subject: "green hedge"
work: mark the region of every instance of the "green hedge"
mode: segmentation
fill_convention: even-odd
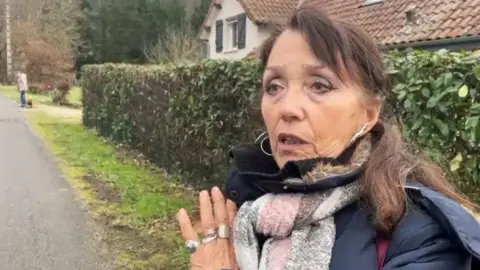
[[[95,128],[99,134],[119,142],[124,142],[139,150],[161,167],[172,173],[181,174],[184,181],[196,186],[209,186],[224,179],[228,165],[227,151],[234,143],[249,141],[261,132],[261,118],[256,107],[260,81],[259,66],[255,61],[235,62],[225,62],[207,61],[200,64],[185,66],[153,67],[111,64],[86,66],[83,71],[83,103],[84,107],[83,122],[87,127]]]
[[[259,110],[260,66],[254,59],[230,62],[209,60],[198,64],[182,66],[140,66],[111,64],[86,66],[83,71],[83,100],[84,110],[83,121],[86,126],[97,130],[101,135],[129,145],[141,151],[160,166],[173,173],[179,173],[187,183],[203,186],[224,182],[228,162],[227,149],[237,142],[251,141],[263,130]],[[478,58],[467,52],[459,53],[413,51],[408,53],[392,52],[384,58],[393,82],[395,94],[388,101],[406,127],[405,135],[427,150],[429,154],[447,166],[466,184],[480,184],[479,157],[480,127],[480,67]]]
[[[456,180],[461,188],[472,195],[480,196],[480,80],[480,57],[470,52],[453,52],[441,51],[437,52],[421,51],[412,51],[407,53],[393,52],[386,56],[385,60],[388,71],[391,75],[394,87],[394,94],[389,101],[389,105],[394,108],[395,113],[403,123],[405,136],[423,149],[434,159],[444,165],[446,169],[452,172],[451,176]]]

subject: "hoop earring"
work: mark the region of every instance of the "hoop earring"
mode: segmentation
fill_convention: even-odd
[[[273,156],[273,153],[269,153],[265,151],[264,146],[263,146],[265,141],[268,139],[268,135],[267,137],[263,138],[261,142],[260,143],[260,147],[263,153],[268,156]]]
[[[255,143],[259,143],[260,141],[260,147],[263,153],[268,156],[273,156],[273,154],[271,153],[266,152],[263,145],[266,139],[267,141],[268,137],[268,132],[266,131],[262,133],[256,138]]]
[[[255,143],[257,143],[266,135],[267,135],[268,132],[266,131],[262,133],[256,138]]]
[[[368,127],[368,125],[364,125],[366,126],[363,126],[361,130],[354,134],[354,135],[350,141],[348,145],[352,145],[359,137],[363,136],[363,134]]]

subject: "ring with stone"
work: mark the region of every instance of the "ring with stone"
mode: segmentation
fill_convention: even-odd
[[[207,237],[217,237],[217,229],[208,229],[206,234],[204,235]]]
[[[227,225],[219,225],[217,231],[219,239],[220,238],[229,238],[230,236],[230,227]]]
[[[202,239],[202,244],[206,244],[213,241],[217,239],[219,237],[216,235],[212,235],[214,236],[208,236]]]
[[[188,240],[185,242],[185,246],[190,253],[192,254],[196,252],[198,245],[199,247],[199,242],[194,240]]]

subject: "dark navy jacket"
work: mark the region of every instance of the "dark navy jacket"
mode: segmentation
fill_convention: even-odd
[[[439,269],[452,270],[480,269],[480,223],[458,203],[427,187],[417,182],[410,182],[406,189],[413,203],[402,222],[397,226],[390,238],[383,270],[435,270]],[[337,231],[336,240],[333,252],[331,266],[331,270],[378,270],[376,260],[377,256],[375,243],[376,231],[364,211],[359,209],[358,205],[354,204],[338,212],[335,216]],[[252,157],[242,161],[249,164],[237,162],[231,171],[226,187],[226,196],[240,206],[243,202],[257,198],[265,193],[265,186],[259,185],[258,179],[269,178],[268,174],[261,173],[254,169],[266,165]],[[358,177],[358,175],[347,175],[342,178]],[[282,187],[287,191],[291,187]],[[289,170],[295,169],[291,165]]]

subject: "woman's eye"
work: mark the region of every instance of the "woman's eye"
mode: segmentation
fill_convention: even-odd
[[[315,92],[320,93],[328,92],[332,90],[333,88],[333,87],[328,81],[322,80],[315,80],[311,85],[311,87]]]
[[[265,88],[265,92],[270,95],[273,95],[282,89],[282,86],[277,83],[272,83],[268,84]]]

